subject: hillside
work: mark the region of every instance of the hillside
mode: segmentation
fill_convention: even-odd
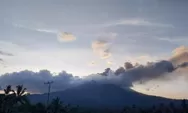
[[[69,104],[74,105],[78,105],[84,107],[101,108],[99,107],[108,108],[121,108],[125,106],[130,106],[134,104],[140,106],[150,106],[154,104],[167,103],[168,103],[175,100],[168,99],[160,97],[152,96],[145,95],[138,92],[132,90],[128,88],[126,89],[121,88],[115,85],[107,84],[100,84],[92,83],[88,83],[72,88],[68,89],[64,91],[56,92],[51,93],[51,98],[59,97],[63,102]],[[47,94],[43,94],[39,95],[31,95],[30,98],[32,101],[33,102],[46,102],[47,96]]]

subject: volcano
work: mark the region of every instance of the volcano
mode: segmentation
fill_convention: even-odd
[[[64,103],[74,105],[78,105],[83,107],[96,108],[122,108],[126,106],[132,106],[133,104],[139,106],[150,106],[156,104],[164,103],[168,103],[174,101],[176,101],[170,99],[142,94],[133,90],[129,88],[122,88],[118,86],[110,84],[104,84],[90,83],[86,83],[79,86],[62,91],[56,92],[51,93],[51,99],[54,98],[59,97]],[[32,102],[46,102],[47,96],[47,94],[35,94],[37,95],[32,95],[29,97]]]

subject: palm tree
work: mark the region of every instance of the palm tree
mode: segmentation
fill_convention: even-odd
[[[12,111],[13,109],[13,100],[12,102],[13,98],[12,93],[11,94],[12,90],[12,89],[11,85],[9,85],[4,89],[4,93],[5,94],[1,95],[1,112],[6,113],[8,113]]]
[[[17,86],[16,87],[16,91],[12,90],[13,94],[15,97],[15,102],[18,103],[24,104],[29,103],[29,101],[26,96],[27,96],[26,91],[27,89],[22,86],[24,85],[19,85]]]
[[[9,95],[12,91],[12,89],[11,85],[9,85],[5,88],[7,89],[4,89],[4,91],[5,95]]]
[[[12,90],[12,91],[17,97],[22,96],[25,94],[27,89],[22,86],[24,85],[19,85],[17,86],[16,87],[16,91]]]

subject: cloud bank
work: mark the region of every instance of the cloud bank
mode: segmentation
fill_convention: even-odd
[[[42,70],[38,72],[34,72],[26,70],[26,71],[17,72],[4,74],[5,75],[0,76],[0,86],[3,87],[10,84],[13,85],[23,84],[30,92],[39,92],[41,93],[46,92],[47,88],[44,84],[44,82],[49,81],[54,81],[52,88],[52,91],[59,91],[82,84],[92,81],[96,81],[96,83],[106,84],[106,83],[110,84],[114,84],[119,86],[122,87],[130,87],[136,82],[142,83],[142,84],[152,80],[168,80],[168,81],[176,79],[176,77],[180,77],[180,75],[187,78],[186,80],[188,80],[188,79],[185,73],[187,73],[188,61],[183,58],[188,56],[183,56],[179,55],[177,57],[175,53],[169,60],[164,60],[156,62],[150,62],[145,65],[140,64],[136,63],[135,65],[130,62],[125,62],[124,65],[119,68],[115,70],[108,68],[103,72],[102,73],[94,74],[81,78],[77,76],[74,76],[64,71],[58,74],[54,75],[47,70]],[[172,62],[174,57],[182,62],[184,62],[180,64],[176,64]],[[178,49],[178,52],[182,54],[187,54],[187,51],[183,51],[186,49]]]
[[[0,86],[3,87],[4,87],[10,84],[11,85],[15,86],[21,84],[23,84],[25,88],[26,86],[29,92],[38,93],[42,93],[47,91],[47,86],[45,86],[44,82],[50,81],[54,81],[54,82],[53,86],[52,91],[58,91],[66,89],[70,87],[72,87],[81,83],[81,79],[78,77],[72,75],[64,71],[56,75],[54,75],[47,70],[42,70],[38,72],[34,72],[26,70],[25,71],[3,74],[5,75],[0,76]]]

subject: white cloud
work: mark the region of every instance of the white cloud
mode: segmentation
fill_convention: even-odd
[[[76,38],[73,34],[65,32],[62,32],[58,34],[58,40],[61,42],[69,42],[77,40],[76,39]]]
[[[149,20],[139,19],[123,19],[115,22],[109,23],[111,24],[106,24],[107,27],[110,26],[125,25],[140,26],[146,26],[161,27],[169,27],[173,28],[173,25],[168,24],[164,24],[155,22],[147,21]]]
[[[34,29],[37,31],[41,32],[50,33],[57,34],[58,33],[57,30],[44,29]]]
[[[173,55],[170,59],[171,62],[175,65],[179,65],[183,63],[184,62],[188,62],[188,47],[185,46],[181,46],[177,48],[172,52],[173,54]]]

